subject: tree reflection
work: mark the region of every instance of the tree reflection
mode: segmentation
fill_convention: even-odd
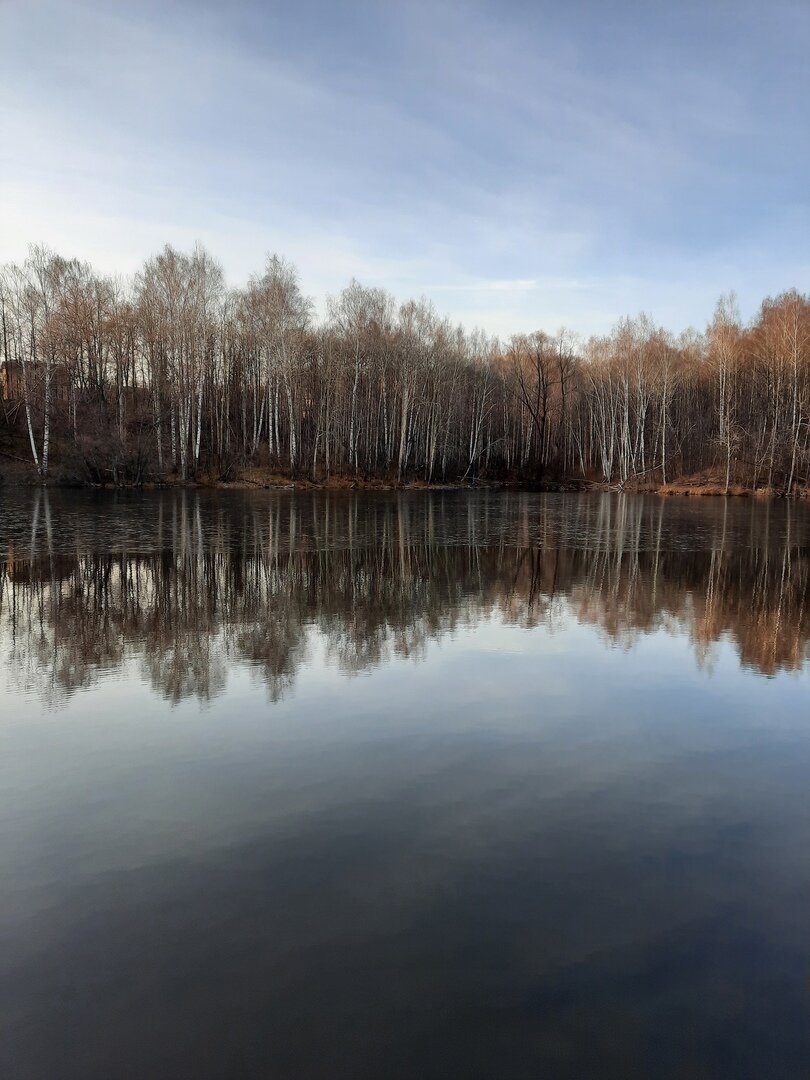
[[[394,657],[422,657],[431,641],[491,617],[528,629],[542,625],[552,631],[572,618],[597,627],[612,642],[629,648],[639,636],[661,629],[689,635],[700,663],[710,663],[715,642],[731,639],[742,663],[766,674],[802,668],[808,652],[808,520],[803,508],[719,501],[689,506],[664,500],[608,496],[453,495],[301,495],[225,499],[193,493],[163,493],[123,512],[107,502],[67,515],[40,490],[16,521],[0,572],[0,645],[8,678],[52,703],[94,683],[103,673],[130,666],[171,702],[211,699],[225,688],[229,669],[246,665],[262,678],[273,701],[289,691],[319,636],[328,661],[346,674],[368,671]]]

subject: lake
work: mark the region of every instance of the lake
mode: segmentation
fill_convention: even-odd
[[[810,507],[785,502],[503,493],[154,492],[126,494],[0,490],[0,1068],[4,1079],[322,1078],[806,1078],[810,1061],[810,595]]]

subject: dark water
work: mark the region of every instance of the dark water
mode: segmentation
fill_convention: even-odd
[[[507,494],[319,495],[156,495],[0,494],[0,1077],[70,1080],[256,1078],[806,1078],[810,1069],[810,595],[810,511],[786,504]]]

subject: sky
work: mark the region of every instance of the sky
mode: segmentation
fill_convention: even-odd
[[[425,295],[453,319],[500,335],[565,326],[584,335],[606,332],[622,315],[646,312],[673,330],[706,325],[719,295],[734,289],[745,317],[752,316],[763,297],[791,287],[810,290],[810,2],[748,0],[565,2],[284,1],[0,0],[0,262],[22,258],[32,241],[92,262],[103,272],[129,274],[167,242],[186,249],[201,241],[222,263],[230,284],[239,285],[275,250],[291,258],[319,309],[352,278],[390,290],[399,299]]]

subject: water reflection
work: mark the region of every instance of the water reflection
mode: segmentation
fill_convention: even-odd
[[[690,637],[698,663],[711,665],[714,642],[732,640],[741,663],[767,675],[804,666],[810,632],[807,598],[810,514],[801,506],[715,500],[693,503],[628,497],[437,493],[406,495],[358,495],[156,493],[127,498],[37,492],[11,499],[1,508],[0,639],[6,679],[54,704],[96,681],[100,674],[131,666],[169,701],[210,699],[223,691],[233,666],[246,665],[260,674],[273,701],[290,690],[319,637],[329,663],[348,674],[369,671],[395,656],[421,658],[429,642],[494,617],[515,627],[556,629],[576,621],[598,627],[608,642],[627,648],[656,629]]]
[[[481,1078],[805,1078],[810,1057],[810,937],[807,932],[810,865],[808,678],[779,676],[803,667],[807,651],[808,508],[766,503],[457,493],[355,495],[148,493],[130,497],[36,492],[5,497],[0,514],[0,1077],[99,1080],[125,1075],[155,1078]]]

